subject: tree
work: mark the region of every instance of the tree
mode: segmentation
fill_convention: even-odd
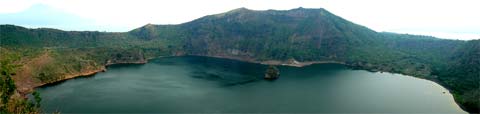
[[[35,91],[31,94],[34,96],[35,102],[35,107],[40,108],[41,104],[40,106],[41,99],[42,100],[40,96],[40,93],[36,91]]]
[[[12,72],[13,74],[13,69],[14,65],[9,64],[9,61],[5,60],[7,61],[1,61],[1,67],[0,82],[2,82],[0,85],[0,90],[1,88],[0,94],[1,97],[0,112],[5,112],[8,105],[8,101],[10,100],[11,95],[13,95],[16,88],[15,85],[14,81],[11,77]]]

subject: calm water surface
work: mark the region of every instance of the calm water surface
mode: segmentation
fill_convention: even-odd
[[[456,105],[448,91],[433,82],[397,74],[368,72],[363,70],[352,70],[343,65],[335,64],[318,64],[300,68],[283,66],[279,68],[282,76],[277,80],[273,81],[263,80],[263,74],[267,66],[231,60],[203,57],[187,56],[189,57],[172,57],[155,59],[144,65],[114,65],[109,67],[107,72],[103,72],[87,78],[77,78],[54,85],[38,88],[42,96],[42,107],[45,112],[59,111],[63,113],[70,113],[135,112],[139,113],[158,112],[281,112],[304,113],[308,112],[339,113],[357,112],[370,113],[465,113]]]

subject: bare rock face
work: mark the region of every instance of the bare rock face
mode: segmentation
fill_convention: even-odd
[[[280,73],[277,67],[276,67],[272,65],[270,65],[267,69],[265,75],[265,77],[264,78],[268,80],[274,80],[278,78],[279,78]]]
[[[287,60],[287,64],[296,65],[300,64],[300,62],[299,62],[293,58]]]

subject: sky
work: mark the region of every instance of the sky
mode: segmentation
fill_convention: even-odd
[[[307,8],[323,8],[337,15],[355,23],[365,26],[379,32],[392,32],[434,36],[439,38],[467,40],[472,39],[480,39],[480,0],[0,0],[0,24],[12,24],[32,28],[38,28],[42,27],[59,29],[71,31],[94,31],[125,32],[142,26],[146,24],[179,24],[194,20],[203,16],[220,13],[243,7],[254,10],[266,10],[270,9],[281,10],[287,10],[300,7]]]

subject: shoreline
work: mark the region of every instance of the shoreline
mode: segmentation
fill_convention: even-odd
[[[149,60],[167,57],[193,56],[210,57],[217,58],[234,60],[252,63],[266,65],[277,65],[295,67],[305,67],[310,65],[319,64],[325,64],[330,63],[341,64],[349,66],[352,66],[344,62],[328,60],[330,61],[317,61],[299,62],[295,60],[293,62],[285,61],[274,60],[262,61],[257,61],[251,58],[232,57],[230,56],[222,56],[200,55],[175,55],[173,56],[162,56],[144,59],[143,61],[127,62],[108,63],[100,68],[89,72],[85,72],[77,74],[78,75],[74,74],[66,76],[67,78],[62,79],[55,81],[47,83],[43,83],[40,85],[34,87],[29,91],[24,93],[26,93],[25,95],[30,93],[36,88],[46,86],[50,84],[54,84],[60,82],[80,77],[86,77],[93,76],[98,73],[101,72],[105,72],[107,71],[107,67],[111,65],[122,64],[144,64],[148,63]],[[468,113],[455,99],[453,95],[448,88],[444,87],[440,83],[433,80],[430,80],[413,76],[405,74],[391,72],[378,70],[379,71],[371,71],[370,69],[360,68],[360,70],[365,70],[371,72],[386,72],[394,74],[398,74],[400,75],[418,79],[421,79],[427,81],[436,85],[440,86],[440,90],[442,88],[447,91],[450,98],[454,100],[455,105],[463,111],[467,113]]]
[[[459,105],[459,104],[455,99],[453,95],[450,91],[450,90],[436,82],[435,81],[422,78],[420,78],[408,75],[397,73],[395,73],[387,72],[392,74],[395,75],[402,76],[410,78],[418,79],[419,80],[427,82],[425,83],[429,83],[434,87],[432,88],[437,89],[441,91],[443,91],[445,92],[441,94],[448,95],[449,100],[453,101],[451,105],[467,114],[469,114],[469,112],[468,112],[461,107],[463,106]]]
[[[279,65],[283,66],[300,67],[304,67],[315,64],[322,64],[331,63],[347,65],[345,62],[335,61],[331,60],[319,61],[315,61],[299,62],[293,59],[290,59],[286,61],[275,60],[259,61],[256,60],[251,58],[233,57],[231,56],[219,56],[201,55],[186,55],[189,56],[196,56],[209,57],[218,58],[235,60],[252,63],[267,65]]]
[[[30,89],[25,91],[18,91],[21,93],[25,95],[30,93],[33,92],[34,89],[50,85],[55,84],[57,83],[66,81],[72,79],[83,77],[88,77],[93,76],[98,73],[101,72],[105,72],[107,71],[107,67],[111,65],[124,64],[144,64],[148,63],[148,60],[144,60],[146,61],[142,61],[138,62],[139,61],[133,62],[124,62],[112,63],[108,63],[105,65],[104,65],[98,69],[90,70],[86,72],[82,72],[77,74],[72,74],[64,75],[65,78],[58,80],[50,82],[45,83],[41,83]],[[152,57],[151,59],[153,59]]]

